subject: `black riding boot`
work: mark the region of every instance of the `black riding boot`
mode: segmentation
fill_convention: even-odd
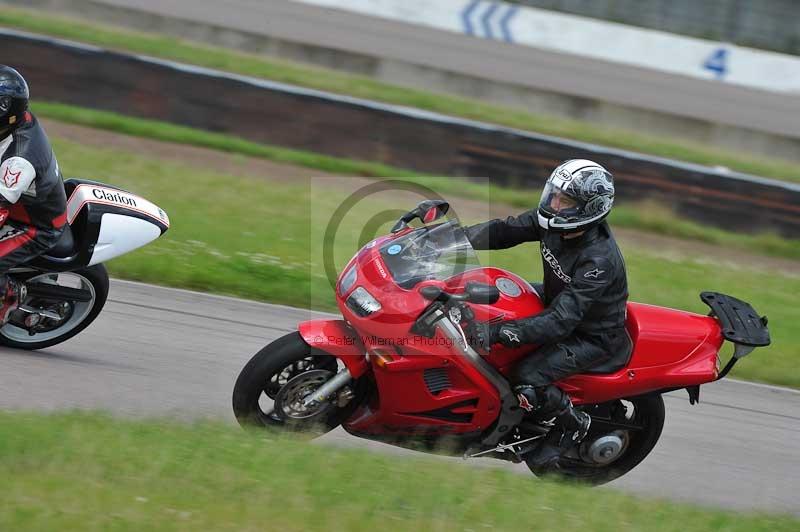
[[[534,452],[532,457],[527,460],[530,465],[545,468],[551,468],[557,466],[560,457],[570,449],[580,443],[588,433],[591,423],[591,415],[576,409],[568,399],[568,404],[564,409],[556,413],[555,419],[556,424],[545,437],[542,442]]]
[[[568,396],[560,388],[551,384],[547,386],[536,388],[530,385],[523,384],[515,387],[520,407],[539,420],[555,419],[555,425],[545,437],[531,450],[533,454],[531,458],[527,458],[529,464],[541,467],[552,467],[556,465],[561,455],[582,441],[588,432],[591,422],[591,417],[587,414],[574,408]]]

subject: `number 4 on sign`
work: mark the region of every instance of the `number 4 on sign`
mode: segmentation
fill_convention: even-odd
[[[718,79],[722,79],[728,71],[728,64],[729,50],[725,48],[718,48],[711,53],[702,65],[704,69],[714,72],[717,78]]]

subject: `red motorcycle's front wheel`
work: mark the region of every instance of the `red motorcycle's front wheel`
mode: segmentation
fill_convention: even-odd
[[[653,449],[660,437],[663,427],[665,416],[664,402],[660,394],[653,394],[628,398],[599,405],[586,406],[582,409],[592,415],[592,428],[580,446],[572,450],[560,460],[557,469],[543,469],[528,464],[532,472],[538,476],[552,475],[593,485],[604,484],[622,476],[640,463]]]
[[[308,433],[313,436],[318,436],[338,426],[352,414],[361,399],[357,383],[352,383],[342,388],[331,400],[305,406],[303,399],[339,372],[339,364],[336,358],[324,352],[311,348],[296,331],[275,340],[255,354],[242,370],[235,384],[232,399],[233,410],[238,422],[244,427],[260,427]]]

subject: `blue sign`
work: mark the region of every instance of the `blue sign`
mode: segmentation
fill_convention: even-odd
[[[729,51],[725,48],[718,48],[711,53],[702,65],[704,69],[714,72],[718,79],[722,79],[726,74],[728,70]]]
[[[387,253],[390,255],[397,255],[402,250],[402,246],[396,244],[391,246],[387,249]]]
[[[492,39],[501,39],[506,42],[513,43],[513,36],[509,25],[519,9],[517,6],[503,3],[480,0],[470,0],[460,14],[464,31],[467,34]],[[492,27],[493,22],[501,35],[496,34]]]

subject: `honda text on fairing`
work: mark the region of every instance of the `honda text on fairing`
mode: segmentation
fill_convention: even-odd
[[[145,199],[112,186],[85,180],[69,179],[63,183],[67,198],[67,224],[56,246],[26,264],[11,269],[8,275],[20,285],[19,306],[9,313],[8,320],[0,329],[0,344],[25,349],[40,349],[60,343],[79,333],[97,317],[105,304],[109,287],[108,273],[102,263],[140,247],[156,239],[169,229],[169,216],[160,208]]]
[[[321,319],[300,323],[297,331],[277,339],[257,353],[242,370],[234,387],[233,408],[239,423],[318,433],[341,425],[352,435],[418,449],[422,446],[468,457],[486,456],[521,462],[531,453],[526,452],[550,431],[552,423],[527,419],[506,377],[511,367],[535,347],[510,348],[498,345],[487,351],[469,341],[471,324],[491,320],[511,320],[535,315],[545,308],[532,285],[513,273],[499,268],[481,267],[462,227],[455,220],[416,228],[407,226],[415,217],[428,224],[442,218],[449,206],[443,201],[425,201],[398,221],[391,233],[366,244],[347,264],[336,283],[336,299],[344,319]],[[559,470],[563,475],[599,485],[621,476],[642,461],[658,442],[664,422],[663,392],[686,388],[691,404],[698,402],[700,385],[723,378],[739,358],[770,342],[766,321],[749,304],[723,294],[704,292],[700,297],[711,308],[709,316],[638,303],[627,305],[626,327],[635,345],[631,354],[617,355],[587,372],[561,380],[557,383],[592,420],[588,436],[559,460]],[[735,345],[732,359],[720,370],[719,352],[726,339]],[[545,472],[528,463],[534,473]]]

